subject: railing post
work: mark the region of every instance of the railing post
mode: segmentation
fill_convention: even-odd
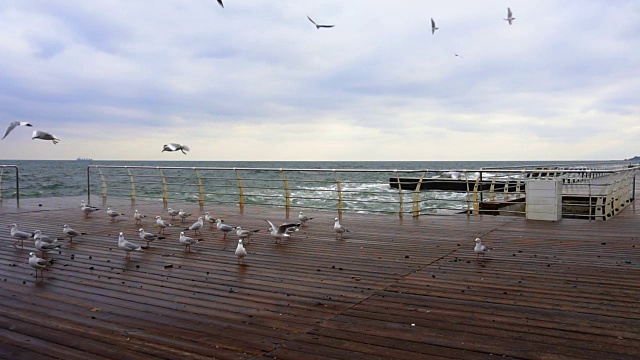
[[[90,175],[90,166],[87,166],[87,204],[90,205],[91,205],[90,200],[91,196],[90,195],[91,193],[90,188],[91,190]]]
[[[131,169],[127,169],[128,174],[130,179],[131,191],[130,195],[131,199],[131,203],[133,207],[135,204],[135,185],[134,178],[130,170]]]
[[[234,172],[235,171],[238,183],[239,193],[239,206],[241,210],[244,208],[245,199],[244,194],[242,180],[238,171],[237,168],[234,168]]]
[[[167,208],[168,204],[168,192],[166,180],[165,176],[160,168],[159,171],[160,172],[163,189],[163,204],[165,209]]]
[[[340,219],[341,218],[343,205],[342,198],[341,184],[339,179],[338,174],[336,169],[333,170],[335,177],[337,186],[338,204],[337,208]]]
[[[403,209],[403,196],[400,179],[397,168],[395,171],[394,169],[396,176],[396,181],[398,186],[399,206],[399,217],[402,219],[404,210]]]
[[[204,208],[204,190],[202,182],[198,169],[194,168],[196,174],[196,178],[198,182],[199,188],[199,206],[200,210],[203,210]]]
[[[285,196],[285,206],[286,218],[288,218],[290,213],[291,202],[290,197],[290,191],[288,185],[288,183],[285,172],[283,168],[280,168],[280,172],[281,172],[284,184]]]
[[[422,175],[418,181],[418,182],[414,191],[413,206],[413,214],[412,214],[414,218],[418,218],[420,214],[419,203],[421,184],[426,174],[426,170]]]
[[[103,204],[106,203],[107,193],[107,186],[105,178],[100,168],[99,170],[98,168],[101,179],[102,185],[102,193],[101,193],[103,200]]]

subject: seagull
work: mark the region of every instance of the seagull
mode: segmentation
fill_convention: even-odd
[[[23,248],[23,241],[28,239],[32,237],[34,235],[33,234],[22,231],[19,230],[17,225],[14,223],[8,226],[11,228],[11,236],[16,239],[17,239],[13,246],[16,246],[19,241],[21,244],[21,248]]]
[[[217,0],[217,1],[220,5],[223,9],[224,7],[224,5],[222,0]]]
[[[235,254],[237,257],[238,264],[240,264],[240,262],[244,263],[244,259],[247,254],[246,250],[243,245],[243,240],[241,239],[238,240],[238,245],[235,251]]]
[[[113,221],[116,217],[120,216],[124,216],[126,214],[120,213],[119,212],[112,210],[109,206],[107,210],[107,215],[111,217],[111,221]]]
[[[187,213],[187,212],[180,209],[178,214],[181,219],[182,219],[181,222],[185,222],[183,221],[188,217],[192,215],[191,213]]]
[[[216,219],[217,227],[217,229],[224,232],[223,240],[224,239],[226,239],[227,235],[227,233],[231,231],[236,229],[236,227],[235,226],[231,226],[224,224],[222,219]]]
[[[190,252],[190,246],[196,244],[200,242],[198,241],[200,240],[185,236],[185,233],[181,231],[179,239],[180,244],[185,245],[185,250],[188,252]]]
[[[41,251],[43,258],[46,258],[46,254],[50,251],[58,249],[62,246],[58,243],[57,239],[53,239],[45,235],[42,235],[40,230],[35,230],[34,234],[35,244],[35,248]]]
[[[480,238],[476,238],[475,241],[476,245],[475,246],[474,251],[477,255],[477,262],[480,254],[482,254],[484,259],[484,254],[490,250],[491,249],[486,246],[482,245],[481,240]]]
[[[435,22],[432,17],[431,20],[431,24],[432,36],[435,32],[435,31],[439,29],[438,26],[437,28]]]
[[[144,242],[145,240],[147,244],[146,248],[149,248],[149,245],[151,241],[165,239],[165,237],[160,237],[152,233],[145,232],[143,228],[139,228],[139,235],[140,237]]]
[[[312,20],[308,15],[307,17],[311,23],[312,22],[315,25],[317,29],[324,28],[331,28],[335,26],[333,25],[326,25],[318,24]]]
[[[193,224],[184,230],[193,230],[195,234],[198,234],[200,229],[203,227],[203,217],[199,217],[197,221]]]
[[[239,238],[243,240],[246,240],[248,244],[250,239],[250,237],[255,233],[260,231],[258,230],[245,230],[243,229],[239,226],[237,226],[236,229],[236,233]]]
[[[213,228],[213,224],[216,224],[216,218],[212,217],[209,212],[205,212],[204,220],[210,223],[210,227]]]
[[[503,19],[507,21],[508,21],[509,25],[512,25],[512,21],[516,19],[513,16],[512,12],[510,8],[508,8],[507,14],[507,18]]]
[[[33,125],[28,122],[24,122],[15,121],[11,122],[5,131],[5,132],[2,138],[3,139],[7,137],[9,133],[13,131],[17,126],[24,126],[33,127],[31,126]]]
[[[88,233],[80,232],[79,232],[71,228],[69,225],[65,224],[63,227],[63,232],[65,236],[70,238],[70,242],[72,242],[74,236],[86,235]]]
[[[464,58],[462,56],[456,53],[454,53],[454,56],[461,58]]]
[[[300,220],[301,226],[304,226],[305,222],[314,219],[309,217],[303,214],[303,212],[300,212],[298,218]]]
[[[84,200],[82,200],[81,203],[81,208],[84,213],[85,213],[85,217],[88,217],[90,213],[100,210],[101,209],[88,205],[85,204]]]
[[[283,239],[287,239],[291,237],[291,232],[296,231],[300,224],[292,223],[285,223],[276,228],[270,220],[264,220],[269,223],[270,227],[269,231],[271,236],[276,239],[276,243]]]
[[[118,243],[118,247],[124,250],[127,254],[125,258],[127,260],[131,259],[130,258],[130,252],[133,251],[143,251],[140,245],[135,244],[126,240],[125,240],[123,232],[120,232],[119,235]]]
[[[32,139],[50,140],[55,144],[56,144],[61,140],[58,138],[54,135],[43,131],[35,130],[34,130],[32,135]]]
[[[334,230],[336,233],[336,239],[337,239],[339,234],[340,238],[341,240],[344,232],[350,232],[348,229],[341,225],[338,218],[335,218],[334,221]]]
[[[179,150],[184,154],[186,155],[186,151],[190,151],[189,147],[186,145],[174,143],[168,143],[170,144],[165,144],[162,151],[161,152],[167,151],[171,152]]]
[[[30,266],[34,268],[36,272],[36,280],[38,276],[38,271],[39,269],[41,273],[41,277],[43,277],[42,270],[46,269],[49,266],[53,264],[53,259],[51,260],[47,260],[40,258],[39,258],[32,252],[30,252],[29,257],[29,262]]]
[[[160,216],[157,216],[155,217],[156,221],[156,227],[159,227],[160,229],[158,233],[164,233],[164,229],[167,227],[169,227],[173,226],[173,225],[166,221],[162,220]]]
[[[173,210],[172,208],[168,208],[167,211],[171,217],[172,221],[173,220],[176,218],[174,217],[179,215],[179,210]]]
[[[142,223],[142,219],[147,217],[147,215],[142,214],[137,210],[135,210],[133,217],[136,221],[136,225],[140,224]]]

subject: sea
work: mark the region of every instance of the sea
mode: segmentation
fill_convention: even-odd
[[[346,205],[356,210],[390,212],[397,211],[397,189],[390,189],[388,180],[395,170],[475,170],[491,167],[526,167],[554,165],[574,165],[577,161],[381,161],[135,161],[85,160],[0,160],[0,194],[2,199],[15,198],[19,188],[19,199],[76,196],[87,195],[88,187],[93,196],[101,192],[101,180],[95,168],[91,169],[90,181],[87,180],[88,168],[93,165],[108,166],[188,168],[189,177],[193,178],[192,168],[239,168],[262,169],[319,169],[388,170],[380,173],[362,172],[353,173],[347,183],[358,184],[349,189],[348,184],[342,186],[345,198],[353,200]],[[321,174],[311,171],[292,171],[291,182],[296,181],[298,185],[291,185],[293,195],[297,195],[293,205],[320,209],[324,200],[335,195],[336,187],[333,174],[329,172]],[[247,196],[247,202],[278,205],[282,203],[282,175],[277,175],[273,180],[274,172],[256,170],[242,176],[246,178],[245,187],[250,180],[263,181],[254,186],[253,195]],[[237,203],[237,183],[234,174],[228,174],[227,184],[213,189],[207,189],[205,201]],[[147,175],[143,175],[136,180],[136,197],[162,201],[161,187],[144,184]],[[169,197],[184,201],[198,201],[199,196],[192,191],[175,190],[174,185]],[[127,196],[131,190],[126,173],[121,172],[117,181],[122,184],[120,195]],[[458,194],[434,194],[433,199],[465,200]],[[16,185],[15,169],[11,167],[2,168],[1,165],[12,165],[18,168],[19,185]],[[213,182],[219,178],[203,174],[203,182]],[[108,185],[110,195],[118,192],[112,183]],[[425,207],[436,208],[443,205],[429,204]],[[269,188],[273,182],[278,182],[275,189]],[[156,182],[158,177],[156,171],[152,176]],[[465,206],[461,203],[453,208],[461,208]],[[410,196],[402,201],[411,201]],[[316,182],[318,176],[324,179]]]

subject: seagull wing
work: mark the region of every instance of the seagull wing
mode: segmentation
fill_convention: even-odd
[[[312,22],[314,25],[318,26],[308,15],[307,17],[311,23]]]
[[[5,132],[2,138],[3,139],[15,128],[18,126],[27,126],[31,127],[32,126],[30,123],[26,122],[22,122],[14,121],[15,122],[11,122],[10,124],[5,131]]]
[[[222,0],[217,0],[217,1],[220,5],[223,9],[224,7],[224,5]]]
[[[510,8],[508,8],[507,18],[511,18],[512,16],[512,12]]]

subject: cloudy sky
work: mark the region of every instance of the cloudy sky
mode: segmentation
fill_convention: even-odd
[[[30,121],[36,129],[52,132],[62,140],[57,146],[48,141],[31,140],[32,128],[18,127],[0,143],[0,159],[74,159],[79,156],[103,160],[603,160],[640,156],[640,0],[521,0],[517,1],[339,0],[225,0],[224,10],[213,0],[1,0],[0,5],[0,119],[7,125],[13,121]],[[186,156],[180,153],[161,153],[162,145],[171,142],[188,144],[192,151]],[[319,23],[336,24],[332,29],[316,29],[307,16]],[[516,19],[511,27],[505,19],[508,6]],[[431,35],[430,17],[440,29]]]

